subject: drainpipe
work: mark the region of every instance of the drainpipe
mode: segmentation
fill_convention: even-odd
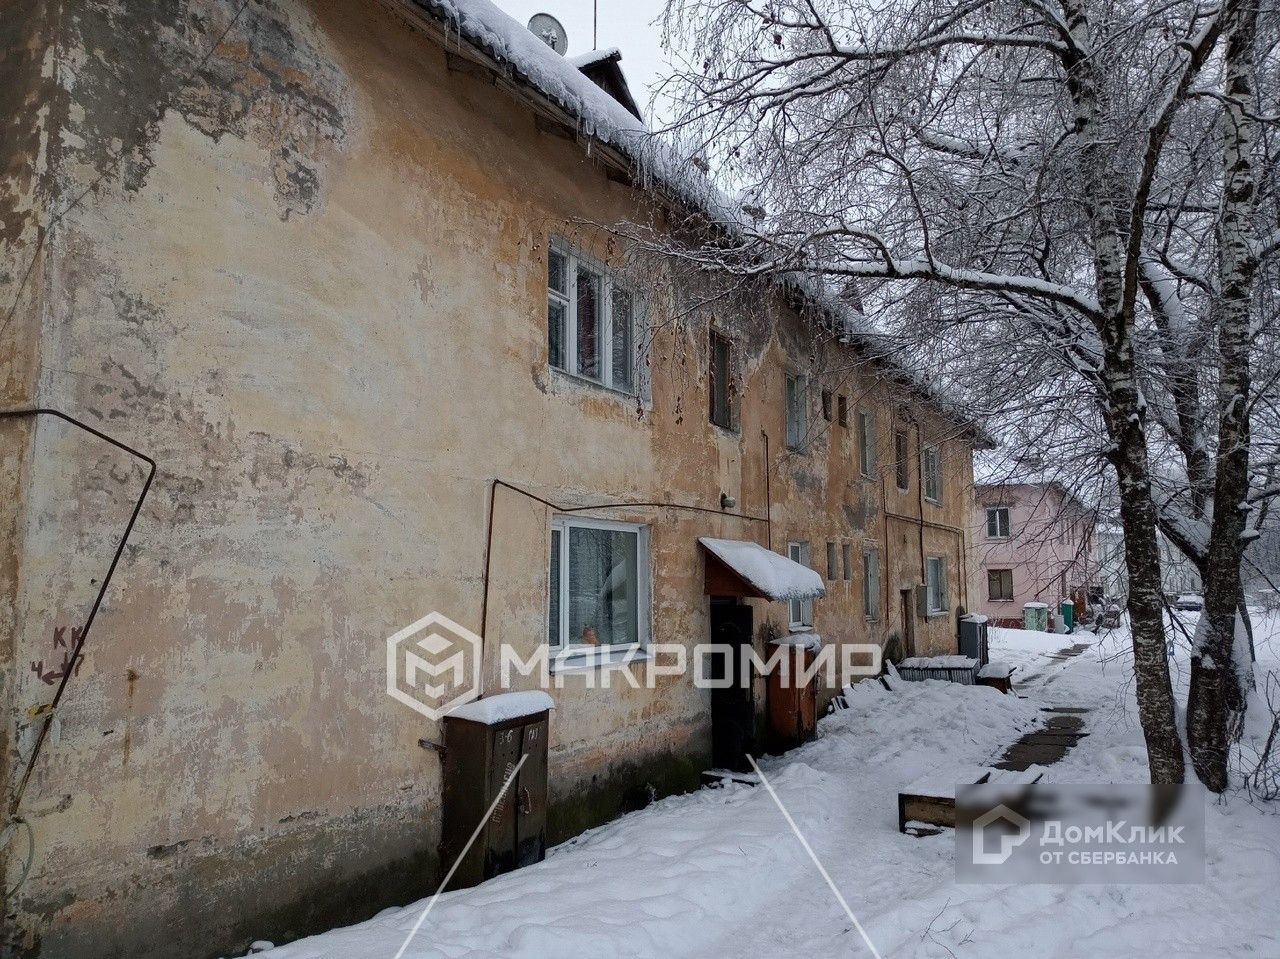
[[[765,519],[767,534],[767,549],[772,550],[771,498],[771,470],[770,439],[768,433],[762,428],[761,433],[764,443],[764,474],[766,509]]]
[[[918,420],[914,420],[917,436],[918,458],[918,517],[919,521],[918,536],[921,574],[922,578],[921,582],[927,586],[927,567],[926,562],[924,526],[924,461],[923,456],[924,450],[922,434],[922,429]]]

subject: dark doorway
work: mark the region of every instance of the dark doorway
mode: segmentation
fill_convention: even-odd
[[[904,658],[915,656],[915,627],[914,604],[914,590],[908,588],[900,591],[902,626],[902,641]]]
[[[711,692],[712,738],[712,761],[716,768],[737,771],[750,771],[747,754],[755,749],[755,716],[753,690],[753,675],[743,682],[744,663],[752,646],[753,624],[751,607],[731,601],[712,599],[710,606],[710,626],[711,642],[726,649],[717,649],[708,659],[708,678],[719,681]]]

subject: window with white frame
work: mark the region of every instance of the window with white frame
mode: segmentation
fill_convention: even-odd
[[[946,591],[947,583],[944,557],[939,556],[929,556],[926,563],[927,585],[927,613],[934,614],[945,612],[948,605]]]
[[[648,529],[644,526],[564,516],[553,520],[549,560],[548,645],[560,649],[639,646],[647,641],[648,575]]]
[[[637,393],[636,358],[636,303],[631,291],[616,281],[603,266],[558,241],[553,241],[548,254],[548,341],[550,366],[570,374],[597,382],[611,389],[628,394]]]
[[[928,446],[923,449],[922,456],[922,465],[924,492],[925,498],[935,503],[941,503],[941,481],[939,449],[935,446]]]
[[[1009,507],[986,507],[987,527],[987,539],[1007,539],[1010,535]]]
[[[863,597],[864,615],[869,620],[878,620],[880,615],[880,596],[881,592],[880,575],[880,563],[879,552],[877,548],[868,547],[863,550]]]
[[[868,412],[858,412],[859,463],[861,475],[869,477],[873,475],[875,463],[874,442],[874,424],[873,417]]]
[[[793,628],[798,627],[813,626],[813,604],[812,599],[794,600],[788,602],[789,614],[789,626]],[[803,566],[809,567],[810,553],[809,542],[800,541],[790,541],[787,545],[789,559]]]
[[[803,444],[807,427],[807,404],[805,379],[802,375],[787,373],[785,383],[786,423],[786,446],[793,450],[799,450]]]

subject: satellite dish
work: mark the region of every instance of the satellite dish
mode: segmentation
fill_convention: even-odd
[[[551,15],[544,13],[538,13],[531,18],[528,24],[528,29],[557,53],[563,56],[567,50],[567,33],[559,21]]]

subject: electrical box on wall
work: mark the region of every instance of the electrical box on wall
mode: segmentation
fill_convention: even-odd
[[[440,853],[442,869],[459,862],[448,888],[463,888],[476,885],[499,874],[543,860],[546,848],[547,768],[550,697],[544,693],[513,693],[490,697],[465,706],[444,717],[443,814]],[[466,844],[479,827],[479,834],[469,848]]]

